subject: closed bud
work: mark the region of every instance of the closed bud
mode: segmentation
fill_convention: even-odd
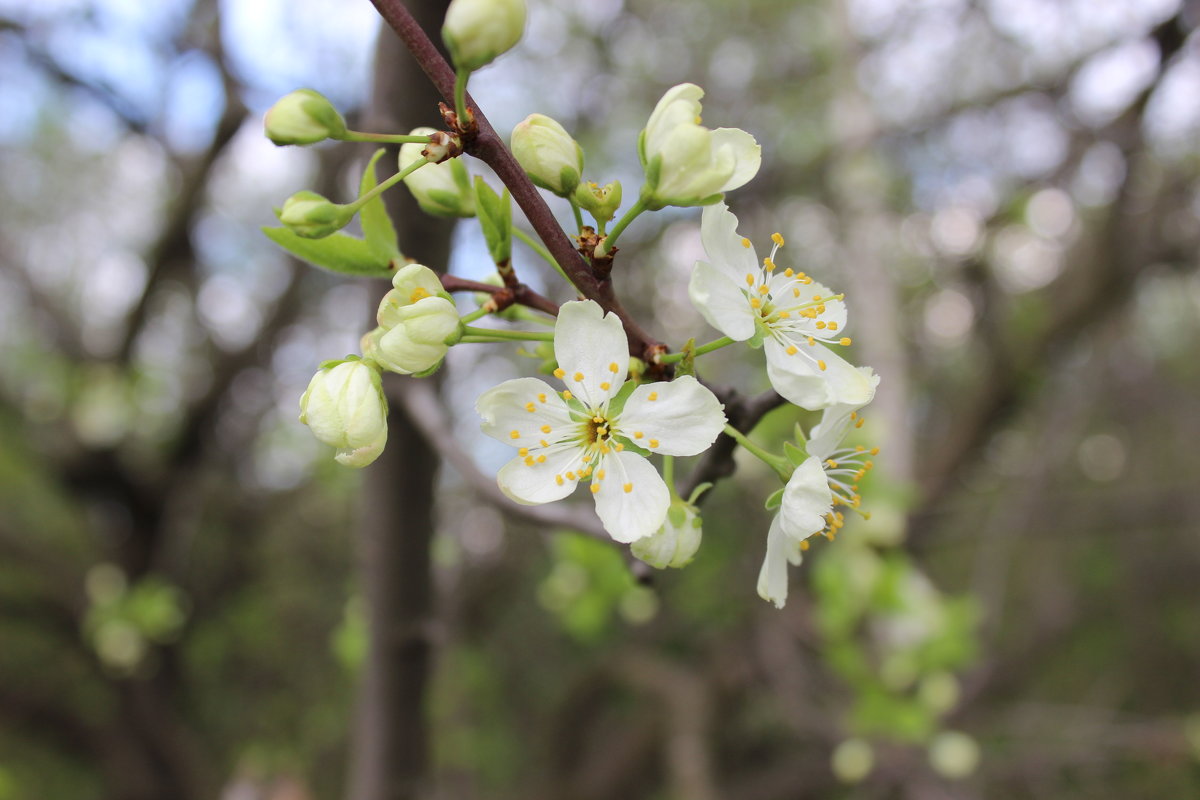
[[[619,181],[614,181],[602,187],[592,182],[579,184],[575,189],[574,198],[577,205],[591,214],[598,223],[605,223],[612,219],[620,206],[622,198],[622,188]]]
[[[365,361],[353,358],[324,366],[315,374],[300,401],[300,421],[308,426],[317,439],[338,449],[335,460],[346,466],[364,467],[373,462],[385,448],[387,434],[387,406],[382,389],[380,372]]]
[[[668,510],[666,519],[657,532],[632,543],[631,550],[634,556],[646,563],[660,569],[671,567],[677,568],[684,567],[692,561],[700,545],[702,536],[701,520],[695,507],[676,497]]]
[[[488,64],[515,45],[522,36],[526,18],[526,0],[452,0],[446,13],[442,36],[455,67],[460,70],[474,71]]]
[[[281,222],[296,235],[306,238],[323,238],[343,228],[354,214],[348,207],[334,203],[317,193],[306,190],[296,193],[286,200],[281,210],[277,214]]]
[[[417,169],[402,179],[423,210],[437,216],[471,217],[475,215],[475,193],[465,166],[460,158],[452,158],[441,163],[429,163]],[[399,167],[402,171],[426,156],[422,154],[429,146],[419,143],[405,143],[399,149]],[[420,127],[411,131],[412,135],[430,136],[439,133],[432,128]]]
[[[534,113],[530,115],[514,128],[511,138],[511,148],[514,156],[535,184],[562,197],[569,197],[579,183],[584,164],[583,152],[579,145],[559,123],[546,115]]]
[[[315,91],[301,88],[286,95],[275,103],[267,112],[264,119],[265,134],[275,145],[306,145],[322,141],[329,138],[340,138],[346,133],[345,121],[327,98]]]
[[[379,327],[364,337],[362,344],[364,355],[387,370],[403,374],[423,373],[438,365],[450,347],[446,342],[461,331],[462,326],[456,307],[445,292],[435,273],[421,264],[408,264],[393,276],[393,289],[386,294],[380,304],[377,316]]]

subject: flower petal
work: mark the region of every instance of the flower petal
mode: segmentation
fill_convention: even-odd
[[[852,365],[821,344],[809,345],[802,339],[780,341],[773,337],[764,341],[769,378],[776,391],[791,403],[810,410],[819,410],[838,403],[862,405],[869,401],[873,393],[873,388],[869,380]],[[789,355],[787,346],[794,346],[796,350]]]
[[[502,492],[518,503],[526,505],[543,504],[564,498],[573,492],[578,482],[578,472],[574,468],[578,466],[582,452],[580,448],[568,445],[543,449],[540,454],[546,456],[545,461],[529,463],[526,458],[518,457],[508,462],[498,471],[497,482]],[[569,472],[575,477],[566,477]]]
[[[833,498],[821,460],[815,456],[811,456],[796,467],[785,487],[778,517],[782,531],[794,541],[799,542],[822,530],[826,523],[825,515],[832,509]]]
[[[578,433],[577,424],[571,420],[567,405],[548,384],[536,378],[526,377],[506,381],[482,394],[476,402],[476,410],[483,420],[480,428],[488,436],[515,447],[539,448],[541,440],[551,444],[573,440]]]
[[[761,268],[754,248],[736,232],[738,219],[723,202],[704,207],[701,219],[701,237],[704,248],[713,264],[739,286],[747,274],[753,274],[757,280],[761,273]]]
[[[597,409],[616,394],[625,381],[629,363],[628,342],[620,319],[614,314],[607,314],[592,300],[563,303],[555,327],[554,348],[557,361],[564,373],[563,382],[591,410]]]
[[[697,261],[689,283],[689,295],[694,305],[709,324],[734,340],[743,341],[753,336],[755,329],[754,319],[756,314],[739,286],[722,270],[707,262]]]
[[[629,543],[653,534],[663,525],[670,503],[670,495],[665,483],[654,467],[644,457],[628,451],[605,455],[593,477],[594,496],[597,513],[605,528],[615,541]],[[603,480],[596,479],[602,469],[606,473]]]
[[[713,393],[691,376],[682,376],[673,381],[639,385],[629,397],[618,421],[620,432],[639,446],[664,455],[683,456],[695,455],[707,449],[722,431],[726,422],[722,405]]]
[[[787,537],[783,532],[779,516],[776,515],[771,524],[768,534],[766,552],[757,583],[757,591],[760,597],[772,603],[778,608],[784,607],[788,594],[788,573],[787,568],[791,546]]]
[[[737,128],[717,128],[712,131],[713,135],[712,144],[714,151],[725,148],[730,149],[737,163],[731,177],[726,182],[720,191],[729,191],[738,188],[754,178],[761,166],[761,148],[752,135],[745,131]]]
[[[673,129],[682,124],[696,124],[696,119],[701,113],[700,100],[705,93],[699,86],[689,83],[683,83],[668,89],[656,105],[649,118],[645,129],[647,157],[652,159],[654,155],[662,152],[665,139]]]
[[[839,403],[828,407],[824,411],[820,421],[811,431],[806,448],[809,453],[823,460],[829,457],[845,437],[851,423],[850,414],[866,404],[843,404]],[[858,371],[868,383],[870,395],[866,402],[870,402],[880,380],[871,367],[857,367]]]

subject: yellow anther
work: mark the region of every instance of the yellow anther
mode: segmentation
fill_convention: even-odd
[[[762,303],[760,299],[756,297],[751,297],[749,300],[751,307],[757,309],[761,307]]]
[[[798,352],[798,348],[793,344],[789,344],[785,351],[789,355],[794,355]]]
[[[535,462],[534,457],[530,456],[525,456],[524,463],[528,466],[533,466]]]
[[[751,241],[747,238],[741,238],[741,243],[743,247],[749,249],[752,245]]]
[[[869,451],[872,456],[876,456],[880,453],[880,448],[878,447],[874,447]]]
[[[810,547],[809,540],[805,539],[800,542],[800,549],[803,551],[807,551]]]
[[[826,308],[824,304],[822,304],[818,306],[816,310],[817,314],[823,314],[826,312]]]
[[[598,424],[604,422],[604,418],[599,416],[595,416],[592,418],[592,422]]]
[[[864,446],[860,445],[856,445],[854,449],[855,449],[855,451],[860,453],[865,451],[866,449]]]
[[[537,406],[532,402],[530,402],[525,405],[526,410],[531,413],[535,411]]]
[[[548,442],[543,439],[539,441],[539,443],[541,447],[548,447],[550,446]]]
[[[827,459],[825,462],[826,466],[831,469],[836,469],[839,463],[831,459]]]
[[[603,382],[599,385],[602,391],[607,391],[611,388],[611,384],[608,382]]]
[[[606,472],[604,469],[600,469],[597,473],[597,480],[604,480],[606,476]]]
[[[537,398],[538,402],[543,403],[547,402],[547,397],[545,393],[538,393]]]
[[[849,416],[851,420],[855,419],[859,416],[858,415],[857,411],[852,411]]]
[[[781,247],[784,246],[784,239],[780,233],[777,232],[772,234],[771,239],[776,245]]]
[[[560,486],[564,485],[564,479],[562,475],[555,475],[555,480],[556,484]]]
[[[623,491],[626,493],[631,493],[633,489],[633,483],[627,483],[623,485]]]
[[[839,344],[843,346],[850,346],[852,343],[852,339],[849,337],[844,337],[839,340]]]
[[[650,448],[655,448],[659,447],[659,440],[655,439],[650,439],[648,443]]]
[[[777,266],[769,256],[763,258],[763,266],[768,272],[773,271]]]
[[[826,363],[822,360],[818,360],[817,364],[818,364],[819,369],[823,371],[827,369],[827,367]]]
[[[590,485],[590,490],[593,494],[597,494],[601,488],[601,483],[595,482]]]
[[[514,430],[510,432],[510,438],[515,440],[519,438],[520,434],[518,430]]]
[[[552,432],[552,427],[548,424],[544,424],[546,425],[542,425],[540,429],[542,433],[548,434]]]
[[[573,376],[573,381],[580,382],[584,379],[584,375],[580,372],[575,372]]]
[[[608,367],[609,371],[615,374],[619,372],[619,367],[616,362],[612,362]]]
[[[764,295],[768,294],[770,290],[768,286],[764,284],[764,285],[758,287],[759,294]]]
[[[864,470],[868,470],[872,469],[874,465],[873,462],[868,460],[864,465]]]
[[[410,294],[409,303],[415,303],[420,300],[431,296],[430,292],[421,287],[416,287]]]
[[[857,428],[861,428],[865,422],[865,418],[860,418],[856,421],[855,426]]]
[[[635,439],[641,439],[644,437],[644,433],[640,431],[635,431],[633,435]]]
[[[807,338],[807,344],[810,346],[815,346],[815,342],[814,337],[810,336],[808,337]]]
[[[748,286],[753,286],[755,282],[755,276],[751,273],[747,273],[745,277],[746,282]]]
[[[602,426],[597,429],[598,436],[603,437],[608,434],[608,430],[607,426]]]
[[[832,321],[827,323],[830,330],[836,331],[839,327],[837,322]]]
[[[518,455],[521,457],[526,457],[529,453],[529,448],[523,447],[518,450]]]
[[[806,276],[799,280],[803,285],[808,285],[813,283],[813,278]]]
[[[792,291],[793,295],[795,298],[799,298],[800,294],[800,292],[799,288],[793,288]]]
[[[823,321],[817,321],[814,326],[818,329],[825,329],[827,324]]]
[[[815,294],[811,297],[813,301],[820,302],[822,299],[821,295],[817,294]]]
[[[572,471],[567,471],[566,474],[566,478],[573,481],[576,480],[576,474]]]
[[[613,449],[617,452],[621,452],[626,448],[623,444],[619,442],[614,442]]]
[[[536,458],[536,462],[539,463],[545,463],[546,459],[546,457],[543,453],[542,455],[538,455]]]
[[[795,274],[794,270],[790,268],[787,268],[784,273],[785,277],[793,277]]]
[[[561,368],[556,368],[552,374],[557,378],[562,379],[565,375],[565,371]]]
[[[562,393],[563,400],[568,400],[573,397],[572,393],[568,390],[564,390]]]
[[[779,311],[778,316],[783,319],[790,318],[790,311]]]
[[[658,398],[658,394],[655,390],[649,393],[647,399],[650,401],[656,401]]]
[[[599,447],[601,454],[606,455],[610,452],[610,448],[605,443],[601,442]]]

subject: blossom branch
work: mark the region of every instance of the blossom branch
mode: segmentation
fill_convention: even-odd
[[[498,305],[498,310],[515,303],[555,316],[558,312],[558,305],[549,299],[538,293],[523,283],[519,283],[514,287],[498,286],[444,274],[440,279],[443,286],[448,292],[484,292],[496,298]]]
[[[609,278],[597,276],[572,243],[541,196],[481,110],[468,95],[465,101],[473,117],[474,129],[464,136],[464,151],[485,162],[507,187],[534,229],[576,289],[586,298],[594,300],[621,319],[628,337],[630,353],[651,363],[655,354],[664,350],[664,346],[638,325],[616,299]],[[456,74],[400,0],[371,0],[378,12],[404,43],[428,77],[447,102],[454,102]]]

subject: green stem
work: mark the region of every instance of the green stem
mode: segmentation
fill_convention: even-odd
[[[750,441],[746,436],[731,425],[726,424],[723,432],[737,441],[739,445],[757,457],[777,472],[785,482],[790,478],[792,469],[786,458],[772,454]]]
[[[417,169],[431,162],[427,159],[420,159],[378,185],[366,194],[346,206],[352,214],[357,212],[362,206],[399,182]]]
[[[582,214],[580,208],[572,196],[568,198],[568,199],[573,212],[576,224],[577,233],[581,233],[584,225]]]
[[[482,337],[494,340],[537,341],[544,341],[553,342],[554,334],[550,332],[514,331],[501,329],[479,328],[464,326],[464,337]]]
[[[391,143],[395,144],[412,143],[420,143],[427,144],[432,140],[430,136],[414,135],[383,134],[362,132],[347,130],[344,135],[338,138],[342,141]]]
[[[479,308],[479,309],[461,317],[461,321],[464,325],[477,320],[485,316],[490,312],[484,308]]]
[[[620,235],[629,224],[638,216],[647,209],[646,202],[640,198],[616,224],[612,230],[595,250],[595,257],[600,258],[605,256],[611,251]]]
[[[677,499],[677,495],[674,483],[674,457],[669,455],[664,455],[663,460],[663,464],[662,477],[668,488],[672,500]]]
[[[460,127],[465,127],[470,119],[466,105],[466,90],[468,81],[470,74],[470,70],[460,69],[456,72],[454,90],[455,108],[458,118]]]
[[[562,268],[544,245],[520,229],[514,226],[513,232],[515,236],[528,246],[548,263],[565,279],[570,283],[570,280]]]
[[[695,348],[691,353],[695,356],[700,356],[732,344],[736,341],[726,336]],[[663,364],[670,364],[680,362],[685,356],[686,352],[679,352],[665,354],[659,357],[658,363]]]

